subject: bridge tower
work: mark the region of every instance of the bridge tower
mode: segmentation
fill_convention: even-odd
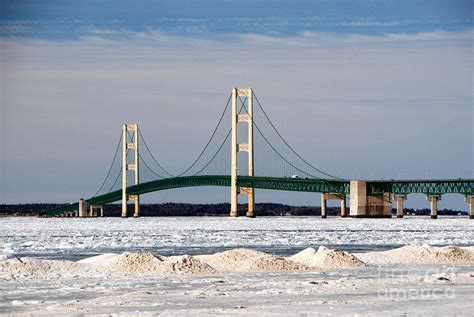
[[[248,198],[248,208],[246,216],[249,217],[255,217],[254,210],[254,189],[252,188],[237,187],[237,174],[238,170],[237,161],[237,152],[247,152],[248,156],[248,176],[254,176],[253,126],[253,92],[252,88],[233,88],[232,90],[232,121],[231,144],[231,205],[230,216],[234,217],[238,216],[238,194],[247,194]],[[248,139],[247,143],[239,144],[237,142],[237,128],[239,122],[247,122],[248,126]],[[237,114],[237,105],[238,97],[247,97],[247,114]]]
[[[124,124],[122,134],[122,180],[122,211],[121,215],[123,219],[127,217],[127,204],[128,200],[132,200],[134,203],[134,212],[133,216],[138,218],[139,214],[139,195],[127,195],[127,171],[132,170],[134,173],[134,183],[135,185],[139,184],[139,162],[138,155],[139,151],[138,136],[138,124]],[[134,155],[133,156],[133,163],[129,164],[127,160],[127,156],[128,150],[132,150]],[[132,141],[129,141],[129,132],[131,132]]]

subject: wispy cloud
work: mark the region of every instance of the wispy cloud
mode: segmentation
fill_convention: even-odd
[[[204,33],[200,36],[192,36],[172,34],[156,28],[148,28],[142,31],[136,31],[128,29],[100,28],[92,25],[82,26],[79,41],[72,39],[63,41],[73,44],[89,43],[93,42],[97,45],[107,45],[136,42],[143,46],[167,46],[171,45],[188,46],[200,46],[210,44],[214,47],[221,47],[245,44],[267,46],[307,46],[305,47],[338,44],[342,45],[346,44],[379,43],[402,42],[445,41],[461,40],[469,42],[474,40],[474,28],[470,28],[457,32],[450,32],[442,30],[436,30],[429,32],[407,33],[390,33],[378,35],[365,35],[353,33],[338,34],[323,32],[304,31],[298,34],[290,36],[275,35],[275,36],[256,33],[244,33],[216,34],[211,35]],[[55,40],[37,40],[48,42],[55,42]],[[11,33],[15,33],[15,29],[11,29]],[[15,40],[14,36],[9,39]],[[0,39],[7,42],[7,39]],[[23,38],[16,38],[17,41]]]
[[[202,37],[177,35],[172,35],[160,30],[151,29],[141,32],[136,32],[128,30],[95,29],[90,33],[98,40],[102,38],[105,44],[116,43],[137,43],[142,46],[159,47],[208,47],[214,49],[224,50],[241,45],[251,47],[255,50],[265,49],[300,48],[316,48],[336,46],[349,46],[356,47],[360,45],[405,45],[409,43],[420,43],[429,42],[438,43],[456,41],[460,41],[468,45],[472,44],[474,37],[474,27],[458,32],[449,32],[441,30],[435,30],[431,32],[421,32],[412,34],[404,33],[391,33],[379,35],[341,34],[305,31],[294,36],[268,35],[253,33],[247,33],[241,34],[237,33],[222,35],[218,34],[211,36],[206,35]],[[81,40],[86,40],[91,36],[83,36]]]
[[[348,21],[338,22],[333,24],[334,26],[355,27],[360,27],[379,26],[397,26],[403,23],[399,21],[384,21],[364,20],[356,20],[354,21]]]
[[[473,24],[461,18],[441,19],[423,17],[418,19],[409,18],[389,19],[385,18],[367,17],[301,15],[293,16],[289,15],[281,16],[264,15],[250,16],[213,16],[203,17],[190,15],[190,17],[173,16],[167,17],[148,17],[140,20],[111,18],[107,19],[87,18],[63,18],[59,17],[40,20],[0,20],[0,36],[9,36],[13,34],[19,36],[58,39],[76,39],[87,35],[92,30],[107,29],[122,32],[129,30],[140,33],[154,30],[175,35],[204,37],[208,36],[240,34],[254,34],[286,37],[306,33],[329,33],[343,35],[358,34],[363,36],[404,33],[408,34],[429,33],[436,29],[443,30],[459,31]]]
[[[365,41],[374,42],[372,41],[387,42],[396,42],[419,41],[442,41],[461,40],[472,41],[474,38],[474,28],[470,28],[462,32],[449,32],[441,30],[437,30],[430,32],[421,32],[413,34],[399,33],[391,33],[381,36],[373,36],[355,35],[351,35],[349,38],[353,41],[361,42]]]

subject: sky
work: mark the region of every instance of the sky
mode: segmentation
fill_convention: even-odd
[[[73,1],[12,1],[0,0],[0,203],[51,202],[70,202],[93,194],[106,174],[123,123],[138,123],[150,147],[168,169],[177,173],[192,162],[207,140],[224,107],[232,87],[252,87],[272,119],[290,144],[307,160],[326,171],[349,179],[473,178],[473,5],[472,1],[364,1],[360,0],[306,1]],[[230,197],[228,188],[192,188],[155,193],[144,196],[146,202],[228,202]],[[257,202],[276,202],[319,206],[319,194],[262,191],[256,193]],[[439,208],[467,209],[461,195],[445,195]],[[412,195],[406,203],[406,207],[429,208],[423,195]]]

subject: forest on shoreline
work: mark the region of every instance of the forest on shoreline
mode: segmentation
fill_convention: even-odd
[[[229,216],[230,203],[206,204],[168,203],[162,203],[158,204],[140,204],[140,216]],[[257,203],[255,206],[255,214],[258,216],[321,216],[321,208],[318,206],[295,206],[273,203]],[[63,206],[65,204],[41,203],[33,203],[29,204],[0,204],[0,216],[37,216],[44,212]],[[108,217],[121,217],[121,204],[109,204],[104,207],[104,215]],[[430,209],[421,209],[405,208],[405,214],[416,215],[430,215]],[[462,211],[447,209],[442,209],[438,211],[438,215],[467,215],[467,211]],[[327,212],[328,216],[337,216],[340,212],[340,207],[328,207]],[[239,215],[246,215],[247,204],[239,204]],[[393,209],[391,213],[395,214],[397,210]],[[129,206],[129,213],[131,213],[131,206]],[[347,206],[347,215],[349,211],[349,207]]]

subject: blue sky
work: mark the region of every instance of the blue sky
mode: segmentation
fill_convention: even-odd
[[[310,161],[326,170],[348,178],[432,178],[473,177],[473,121],[472,77],[473,1],[6,1],[0,1],[0,63],[2,71],[0,184],[1,202],[54,201],[71,201],[91,195],[104,177],[122,122],[139,122],[153,149],[172,171],[180,171],[199,151],[213,128],[232,86],[252,86],[289,142]],[[195,189],[172,191],[149,195],[149,201],[184,201],[195,202],[228,201],[228,189]],[[256,200],[318,205],[319,198],[309,194],[260,192]],[[445,197],[440,206],[467,209],[460,196]],[[423,196],[414,196],[406,206],[427,207]]]
[[[91,28],[105,28],[117,30],[143,31],[153,29],[168,33],[189,36],[212,36],[233,33],[253,33],[275,36],[290,36],[309,31],[336,33],[379,34],[394,33],[412,33],[442,29],[446,31],[459,31],[472,26],[472,2],[451,0],[401,1],[334,0],[330,1],[215,1],[21,1],[2,1],[1,34],[5,36],[20,36],[51,39],[64,39],[79,38],[88,33]]]

